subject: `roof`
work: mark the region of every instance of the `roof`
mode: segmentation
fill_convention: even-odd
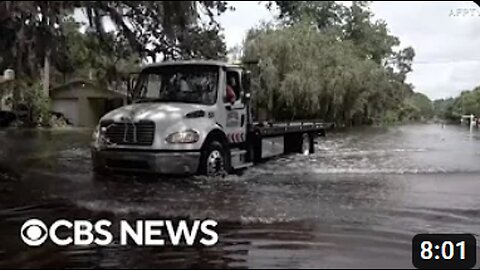
[[[78,86],[82,86],[82,88],[88,87],[94,89],[96,89],[96,91],[107,93],[110,95],[121,97],[125,97],[126,95],[127,94],[120,91],[116,91],[114,90],[101,87],[94,81],[77,79],[78,80],[73,80],[61,85],[59,85],[50,89],[50,95],[52,95],[52,92],[56,92],[58,91],[71,89],[73,87]]]
[[[82,84],[94,87],[96,86],[95,82],[89,80],[85,80],[77,79],[78,80],[73,80],[63,84],[59,85],[56,86],[50,89],[51,93],[52,91],[56,91],[62,89],[66,87],[70,87],[76,85],[82,85]]]
[[[228,62],[216,60],[179,60],[175,61],[166,61],[147,65],[142,68],[160,67],[172,65],[209,65],[225,67],[234,68],[240,68],[241,66],[228,63]]]

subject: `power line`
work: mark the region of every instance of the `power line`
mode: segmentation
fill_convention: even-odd
[[[470,62],[480,62],[480,59],[458,59],[454,60],[444,60],[426,61],[413,61],[413,64],[449,64],[453,63]]]

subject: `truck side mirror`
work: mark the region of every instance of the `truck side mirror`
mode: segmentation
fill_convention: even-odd
[[[243,92],[242,95],[242,102],[245,104],[249,103],[251,98],[251,94],[248,92]]]

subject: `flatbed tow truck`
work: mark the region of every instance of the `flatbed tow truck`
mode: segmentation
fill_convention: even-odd
[[[302,121],[282,123],[262,123],[254,121],[251,110],[250,97],[250,72],[242,66],[216,61],[186,61],[164,62],[147,66],[142,69],[131,95],[132,103],[112,111],[103,116],[92,136],[91,151],[93,170],[100,174],[120,172],[171,174],[201,174],[209,176],[215,176],[251,166],[264,159],[288,153],[302,153],[306,155],[314,152],[314,144],[316,136],[324,136],[326,131],[332,125],[318,121]],[[233,99],[228,94],[227,87],[234,91]]]

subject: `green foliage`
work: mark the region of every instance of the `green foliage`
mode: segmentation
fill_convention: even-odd
[[[225,57],[226,49],[220,26],[214,18],[228,9],[226,2],[222,1],[41,1],[1,1],[0,6],[0,70],[11,68],[15,69],[18,81],[37,81],[42,77],[41,70],[50,70],[50,86],[62,83],[72,78],[92,78],[104,86],[123,84],[128,78],[128,73],[134,71],[142,60],[161,61],[167,59],[188,59],[193,58],[220,59]],[[44,98],[37,95],[37,91],[15,82],[13,101],[14,105],[23,102],[35,112],[33,118],[37,120],[44,119],[37,116],[37,108],[43,108]],[[79,26],[72,18],[73,12],[80,10],[88,19],[88,28],[86,33],[79,33]],[[105,29],[104,21],[110,21],[116,30],[108,33]],[[18,95],[21,91],[26,93],[25,98]],[[50,62],[51,66],[44,64]]]
[[[143,58],[150,57],[153,63],[162,59],[169,59],[188,58],[196,56],[203,58],[210,58],[215,56],[219,53],[224,56],[226,54],[222,38],[218,35],[220,28],[214,17],[227,10],[226,1],[104,1],[78,1],[77,6],[83,9],[89,18],[90,25],[102,40],[106,34],[102,22],[106,16],[112,21],[118,32],[118,38],[126,41],[132,51]],[[200,15],[206,15],[210,20],[206,25],[200,25]],[[215,52],[209,47],[205,47],[204,43],[214,43]],[[194,42],[200,38],[202,42]]]
[[[420,121],[427,120],[433,118],[434,114],[434,107],[432,101],[428,97],[423,94],[419,93],[415,93],[404,101],[405,108],[409,108],[409,111],[405,115],[403,119],[409,121]]]
[[[41,82],[37,81],[21,81],[17,83],[19,83],[22,87],[21,99],[19,104],[23,104],[26,108],[27,116],[26,121],[27,121],[26,125],[32,125],[49,126],[51,121],[50,112],[50,101],[43,91]]]
[[[347,11],[346,7],[334,1],[276,1],[276,4],[280,11],[279,18],[284,24],[290,26],[300,22],[308,21],[312,25],[314,25],[320,29],[334,26],[339,24]]]
[[[405,98],[404,101],[397,107],[393,107],[389,109],[380,117],[380,121],[377,121],[385,125],[390,125],[398,123],[421,122],[431,120],[434,116],[434,109],[432,101],[428,97],[423,94],[419,93],[414,93]]]
[[[383,125],[390,125],[398,123],[399,121],[400,116],[399,115],[400,113],[396,111],[391,110],[387,110],[383,116],[381,116],[379,123]]]
[[[122,80],[132,72],[138,71],[140,63],[140,58],[138,54],[133,53],[125,42],[118,39],[117,35],[113,33],[105,34],[104,41],[108,39],[108,42],[103,42],[99,40],[94,32],[90,31],[82,34],[79,30],[79,25],[73,21],[69,21],[64,24],[66,40],[65,49],[66,54],[62,62],[56,63],[59,73],[54,81],[64,83],[71,79],[83,79],[96,81],[101,85],[107,86]]]
[[[433,102],[434,108],[434,115],[438,118],[443,119],[447,119],[448,117],[448,112],[453,105],[455,101],[455,99],[454,98],[450,98],[448,99],[440,99],[436,100]]]
[[[404,82],[407,75],[410,71],[415,52],[411,47],[395,50],[399,43],[398,38],[390,34],[384,21],[374,21],[368,2],[354,0],[351,6],[332,1],[321,2],[307,1],[275,1],[280,13],[278,19],[280,25],[276,27],[265,25],[249,31],[244,47],[243,61],[259,60],[259,67],[253,67],[253,98],[257,115],[266,112],[266,117],[272,119],[319,118],[347,125],[357,124],[387,123],[420,118],[418,115],[428,110],[423,97],[413,97],[407,101],[413,94],[412,86]],[[271,1],[268,6],[273,6]]]
[[[349,7],[337,2],[277,1],[280,12],[279,19],[281,26],[276,28],[268,25],[250,31],[244,46],[244,60],[260,59],[257,75],[254,79],[254,101],[258,111],[267,111],[267,117],[284,119],[301,118],[321,118],[347,125],[367,123],[400,121],[404,118],[418,118],[408,115],[417,110],[414,104],[405,104],[404,100],[413,94],[412,86],[405,83],[406,74],[411,71],[411,65],[415,54],[413,48],[405,48],[398,51],[393,49],[400,44],[398,38],[390,34],[385,23],[381,21],[373,21],[373,15],[369,9],[368,2],[356,1]]]
[[[243,61],[247,62],[254,59],[259,59],[258,67],[252,67],[254,76],[252,85],[254,106],[257,112],[266,111],[268,119],[318,118],[345,124],[382,122],[384,117],[388,122],[393,118],[398,121],[398,115],[392,113],[385,116],[386,111],[401,109],[404,99],[413,93],[410,85],[405,84],[399,73],[394,71],[400,63],[407,66],[412,60],[397,60],[388,69],[378,63],[374,58],[365,54],[359,54],[359,48],[354,40],[348,39],[341,40],[338,31],[319,31],[317,27],[307,22],[303,22],[278,28],[266,26],[249,31],[244,47]],[[392,52],[389,56],[395,56]]]
[[[71,41],[72,36],[68,36],[71,19],[74,10],[82,10],[89,20],[90,36],[94,38],[104,47],[123,57],[123,53],[135,54],[142,59],[150,58],[154,61],[165,59],[172,59],[198,57],[203,58],[214,58],[225,56],[226,52],[223,38],[220,34],[220,28],[214,17],[227,10],[227,4],[223,1],[67,1],[25,1],[21,2],[3,1],[0,5],[0,33],[2,37],[0,41],[0,70],[9,67],[15,68],[18,77],[27,77],[31,79],[38,79],[40,75],[38,71],[43,65],[45,56],[50,56],[57,69],[62,73],[74,70],[68,61],[69,53],[66,49]],[[104,20],[110,20],[116,29],[114,34],[105,31]],[[206,23],[200,25],[200,17],[201,13],[211,20]]]
[[[55,54],[62,49],[61,34],[61,28],[59,28],[66,13],[73,11],[72,6],[70,1],[25,1],[21,2],[9,1],[2,1],[0,4],[0,33],[2,37],[0,40],[0,69],[2,70],[7,67],[14,68],[16,72],[17,77],[27,77],[31,79],[40,77],[38,71],[43,64],[44,58],[49,52]]]
[[[435,106],[436,110],[435,110],[437,117],[446,119],[454,121],[458,121],[462,115],[468,115],[472,114],[476,116],[480,116],[480,87],[476,87],[476,88],[470,91],[463,91],[458,97],[444,100],[435,100]]]
[[[275,3],[280,11],[279,20],[286,26],[291,26],[300,23],[305,23],[314,27],[321,32],[335,32],[340,40],[350,41],[355,45],[354,49],[359,57],[372,60],[379,65],[388,58],[393,61],[412,60],[414,56],[414,52],[412,48],[407,48],[400,52],[394,52],[392,49],[400,44],[398,38],[390,34],[385,21],[373,21],[373,14],[370,10],[368,1],[355,1],[348,7],[341,3],[333,1],[276,1]],[[407,61],[404,64],[411,64]],[[407,68],[404,66],[398,68]]]

